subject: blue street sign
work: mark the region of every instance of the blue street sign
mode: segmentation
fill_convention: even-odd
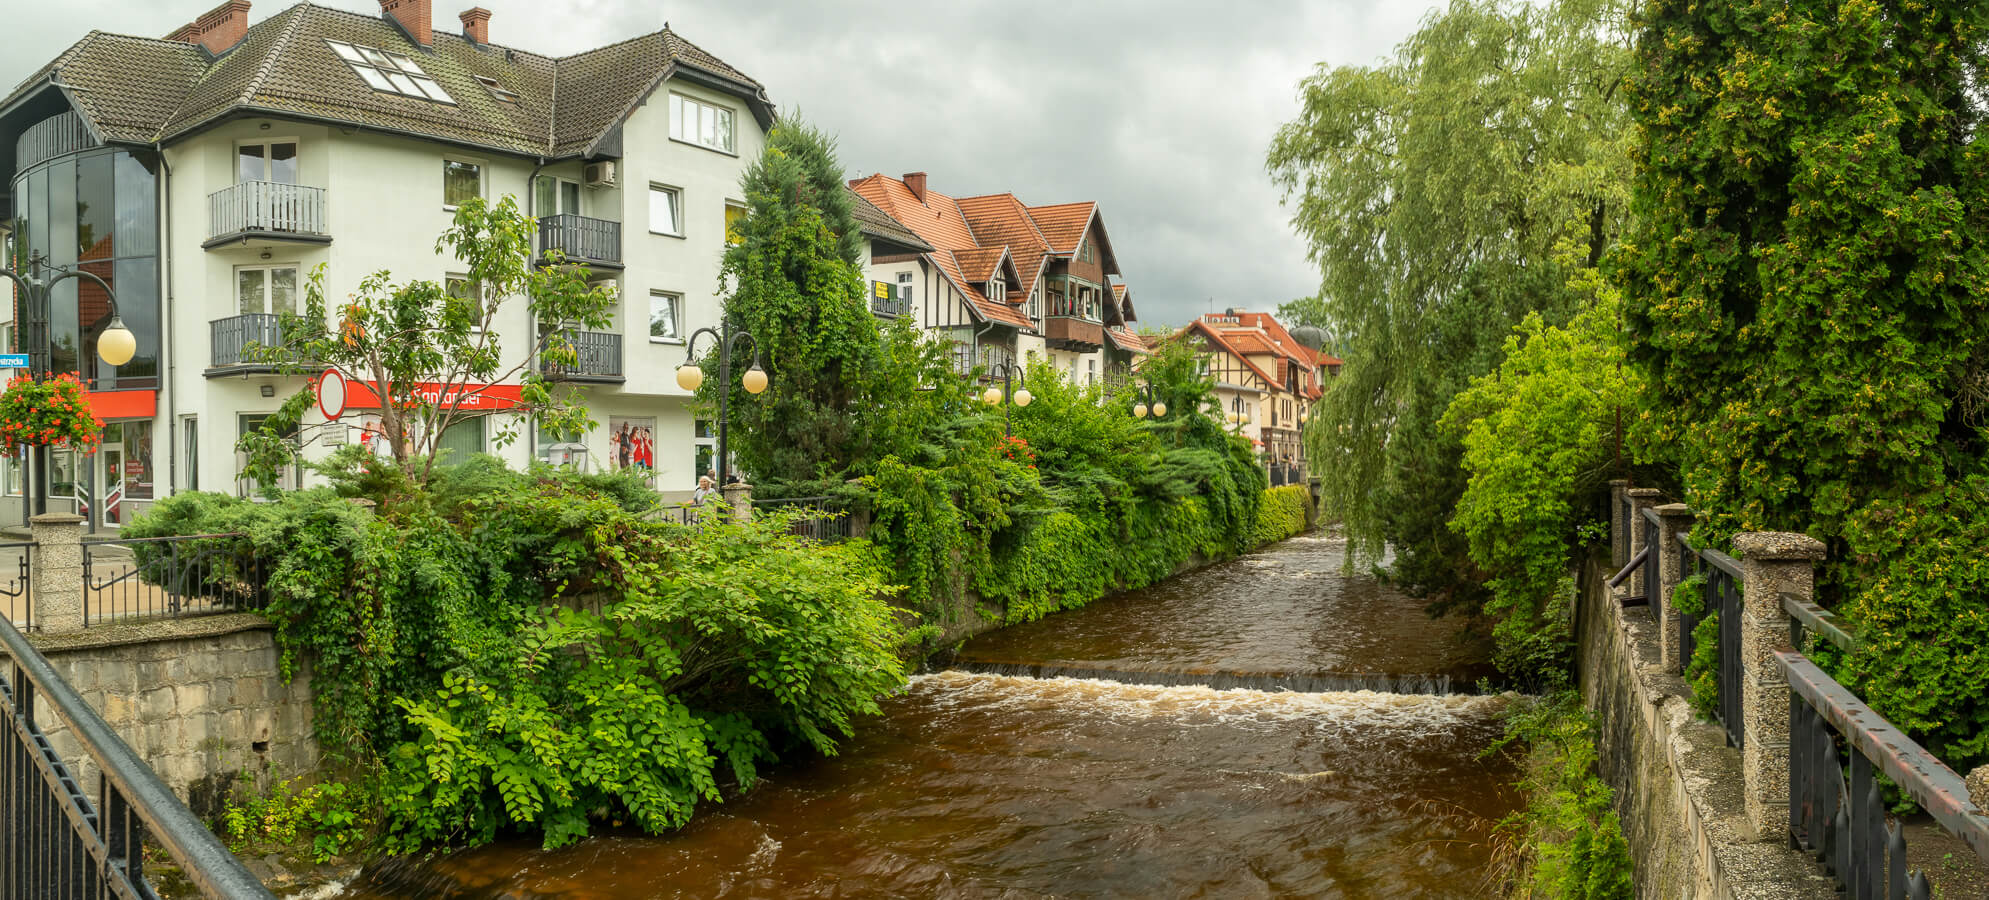
[[[0,354],[0,368],[25,368],[29,366],[29,354]]]

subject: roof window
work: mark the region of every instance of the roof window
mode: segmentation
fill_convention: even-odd
[[[405,55],[370,47],[331,40],[325,41],[353,70],[366,84],[376,90],[453,105],[455,101],[419,65]]]
[[[519,103],[520,95],[516,92],[504,89],[496,79],[481,75],[473,75],[476,81],[484,87],[498,101],[509,104]]]

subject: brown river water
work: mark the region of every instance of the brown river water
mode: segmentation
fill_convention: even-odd
[[[833,758],[798,760],[771,768],[755,790],[709,810],[673,835],[605,834],[553,853],[518,841],[367,872],[341,899],[470,898],[474,900],[805,897],[894,898],[1184,897],[1483,898],[1492,824],[1515,807],[1513,761],[1484,752],[1498,740],[1504,697],[1460,693],[1486,672],[1483,646],[1371,579],[1341,573],[1341,542],[1304,536],[1259,553],[967,643],[954,667],[919,676]]]

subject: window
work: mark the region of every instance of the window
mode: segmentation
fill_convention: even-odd
[[[725,217],[724,222],[726,241],[731,244],[737,244],[743,242],[743,233],[739,230],[740,226],[747,214],[746,208],[740,204],[728,201],[725,208]]]
[[[276,266],[243,267],[236,270],[238,309],[240,314],[294,314],[296,310],[297,268],[295,264]]]
[[[199,490],[199,458],[198,423],[196,417],[184,417],[181,422],[185,438],[185,476],[184,481],[186,489],[190,491]]]
[[[692,483],[699,476],[709,476],[716,480],[716,454],[715,431],[712,421],[700,419],[695,421],[693,444],[693,454]]]
[[[906,309],[910,307],[912,300],[912,294],[914,277],[912,272],[899,272],[897,278],[899,299]]]
[[[377,91],[396,93],[406,96],[454,105],[454,101],[419,65],[405,55],[366,46],[328,40],[327,44],[370,87]]]
[[[682,299],[681,295],[653,291],[650,297],[649,324],[649,337],[652,342],[678,342],[681,338],[679,314]]]
[[[301,487],[302,479],[301,462],[288,467],[278,475],[276,487],[286,490],[294,490]],[[238,438],[261,428],[271,414],[238,414]],[[239,496],[248,496],[261,486],[244,479],[243,468],[247,463],[246,454],[237,452],[237,488]],[[294,443],[299,435],[299,429],[294,425],[285,436]]]
[[[450,274],[445,277],[445,288],[449,297],[468,302],[473,327],[481,328],[488,313],[484,301],[484,294],[479,285],[473,285],[466,274]]]
[[[681,221],[681,194],[678,189],[661,185],[651,184],[649,192],[649,230],[654,233],[676,236],[682,236]]]
[[[437,439],[440,461],[448,465],[457,465],[468,461],[471,457],[484,452],[484,416],[473,416],[456,421],[445,428]]]
[[[243,144],[238,149],[238,182],[273,182],[287,184],[297,184],[298,146],[295,141]]]
[[[474,75],[475,80],[487,90],[498,102],[515,105],[519,101],[520,95],[513,91],[503,88],[496,79],[480,75]]]
[[[541,175],[536,183],[535,214],[541,216],[560,214],[580,215],[580,185],[574,181]]]
[[[577,432],[567,433],[557,433],[546,428],[535,419],[534,424],[534,447],[536,456],[541,460],[549,462],[550,451],[555,444],[564,444],[583,443],[585,435]]]
[[[1087,378],[1087,383],[1096,383],[1098,363],[1097,359],[1092,358],[1087,360],[1088,369]]]
[[[672,93],[670,98],[671,134],[673,139],[728,153],[734,152],[733,110]]]
[[[0,460],[0,495],[11,496],[24,496],[24,478],[25,466],[29,450],[24,447]]]
[[[465,201],[482,196],[481,168],[480,164],[453,160],[444,160],[444,207],[452,209],[458,207]]]

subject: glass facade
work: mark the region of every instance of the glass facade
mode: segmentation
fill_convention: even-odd
[[[13,267],[19,272],[36,255],[55,265],[80,268],[111,284],[118,312],[137,339],[137,352],[126,365],[111,368],[97,357],[96,338],[110,323],[112,306],[101,287],[80,279],[66,279],[51,294],[47,309],[22,309],[21,351],[39,355],[47,349],[49,371],[77,373],[93,390],[156,388],[159,372],[161,305],[158,269],[157,160],[148,152],[94,147],[38,161],[13,175],[12,186],[17,202]]]

